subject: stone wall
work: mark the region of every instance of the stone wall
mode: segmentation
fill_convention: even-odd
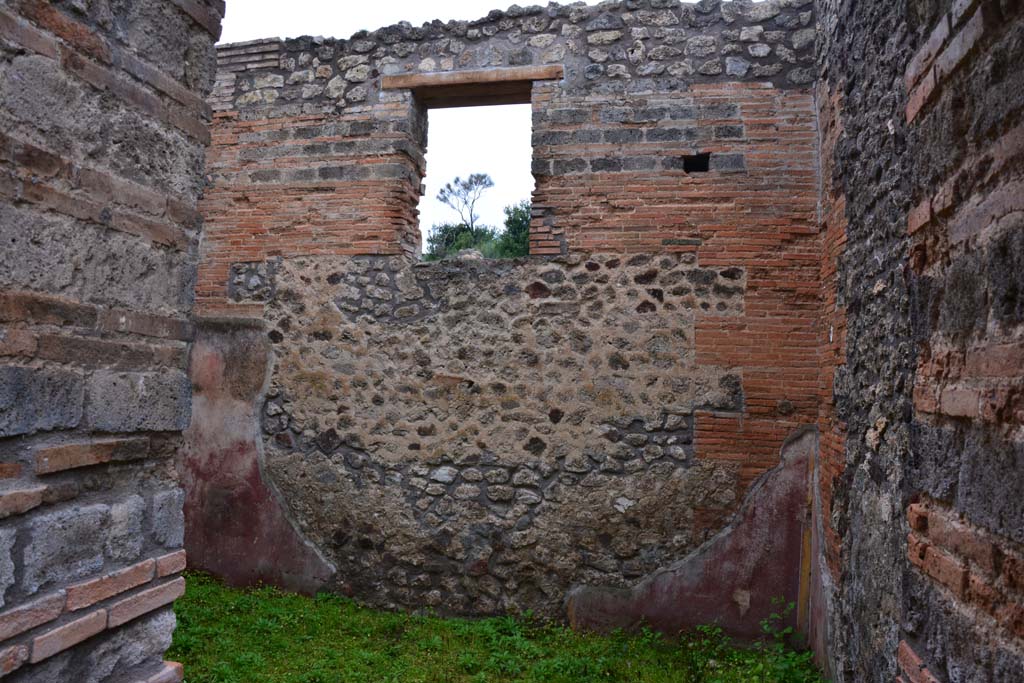
[[[823,448],[821,497],[829,502],[823,520],[826,558],[832,580],[823,582],[831,634],[828,658],[837,680],[970,681],[1016,680],[1024,666],[1022,652],[1021,531],[1024,527],[1021,425],[1021,279],[1022,82],[1020,71],[1011,67],[1024,39],[1021,2],[957,2],[820,3],[822,80],[819,104],[823,112],[822,142],[825,221],[845,226],[845,238],[838,241],[835,312],[846,316],[845,356],[837,357],[834,401],[828,411],[836,439],[845,441],[845,460],[830,472]]]
[[[288,254],[404,254],[414,259],[419,247],[415,210],[425,169],[426,121],[422,101],[408,90],[381,88],[386,77],[424,73],[441,74],[558,65],[563,76],[534,82],[534,218],[531,230],[531,254],[550,255],[575,250],[618,252],[691,251],[702,227],[717,225],[714,212],[732,210],[735,193],[757,192],[764,206],[789,207],[784,198],[810,190],[814,174],[811,102],[806,89],[813,75],[812,0],[774,0],[764,3],[706,1],[694,4],[659,0],[586,7],[515,8],[472,22],[435,22],[416,29],[404,23],[344,40],[313,38],[256,41],[219,48],[220,68],[212,104],[215,110],[214,147],[208,171],[215,182],[203,206],[211,220],[197,290],[201,310],[220,310],[231,263]],[[655,200],[641,209],[636,202],[662,194],[653,184],[668,184],[668,198],[679,197],[678,182],[691,183],[685,205]],[[685,170],[697,155],[710,154],[708,176],[687,175]]]
[[[183,497],[173,462],[191,411],[187,362],[200,220],[197,210],[210,109],[203,100],[213,83],[214,50],[224,3],[176,0],[148,0],[131,3],[0,1],[0,459],[0,676],[12,681],[165,682],[181,680],[180,668],[161,661],[176,622],[169,604],[183,592]]]
[[[391,27],[342,41],[307,38],[223,46],[211,109],[217,110],[204,211],[212,225],[196,271],[200,217],[213,45],[224,6],[215,0],[148,0],[132,3],[6,0],[0,6],[0,675],[14,681],[179,682],[181,668],[161,662],[175,621],[169,605],[181,592],[185,525],[195,564],[243,582],[270,581],[309,592],[325,586],[379,605],[479,614],[531,608],[590,629],[649,622],[670,630],[717,618],[735,633],[750,634],[776,594],[796,601],[813,645],[835,680],[1004,681],[1024,668],[1022,432],[1024,143],[1020,69],[1024,8],[1019,0],[910,0],[854,3],[802,0],[744,2],[636,0],[591,7],[513,8],[474,22]],[[494,263],[471,258],[417,265],[416,213],[426,137],[423,92],[383,87],[385,77],[527,68],[532,75],[536,179],[530,260]],[[206,317],[192,324],[193,291]]]
[[[306,590],[325,585],[376,605],[479,615],[527,609],[557,617],[571,588],[587,584],[596,590],[576,601],[575,619],[593,624],[604,590],[622,590],[729,531],[754,484],[785,465],[780,453],[787,440],[818,420],[819,237],[815,214],[816,162],[811,2],[780,0],[766,3],[639,2],[497,11],[481,21],[392,27],[342,40],[307,38],[221,46],[209,175],[213,183],[201,206],[208,221],[197,290],[200,310],[212,320],[192,362],[198,405],[186,461],[188,525],[204,543],[189,544],[192,561],[242,584],[259,578]],[[428,87],[392,85],[504,76],[533,73],[523,93],[533,104],[535,179],[530,259],[511,263],[467,259],[419,265],[415,204],[425,168],[426,107],[440,97]],[[798,600],[804,514],[781,504],[775,523],[780,551],[721,594],[722,610],[751,636],[777,594]],[[242,342],[254,349],[242,392],[223,388],[243,381],[231,368],[231,345]],[[799,461],[771,481],[804,481],[808,460]],[[216,522],[231,529],[221,544],[205,529]]]

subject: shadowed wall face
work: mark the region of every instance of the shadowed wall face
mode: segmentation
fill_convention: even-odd
[[[162,663],[176,621],[170,605],[184,590],[183,495],[173,461],[192,410],[187,363],[192,330],[190,319],[201,219],[197,211],[211,111],[204,100],[214,80],[214,48],[224,7],[222,2],[150,0],[126,3],[15,1],[0,3],[0,455],[0,675],[11,681],[180,681],[180,668]]]
[[[1020,677],[1024,614],[1021,576],[1024,522],[1024,449],[1022,445],[1022,276],[1022,178],[1024,174],[1024,73],[1011,67],[1024,44],[1024,4],[1016,1],[915,1],[886,3],[820,2],[822,74],[819,103],[824,115],[822,159],[830,230],[844,232],[837,257],[830,322],[845,347],[845,363],[837,363],[828,441],[843,444],[823,458],[821,498],[827,502],[828,574],[836,590],[828,614],[832,632],[830,657],[836,677],[848,680],[1013,680]]]

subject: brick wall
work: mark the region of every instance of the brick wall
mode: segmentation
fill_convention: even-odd
[[[1018,2],[988,3],[958,0],[920,24],[920,40],[903,76],[908,95],[904,114],[923,168],[912,180],[913,203],[905,221],[910,247],[909,270],[914,289],[911,310],[918,356],[913,391],[912,457],[907,468],[908,522],[905,609],[911,616],[901,637],[899,663],[905,681],[950,679],[964,671],[970,677],[1014,678],[1024,665],[1019,653],[1024,641],[1024,607],[1020,573],[1024,539],[1024,448],[1019,437],[1024,420],[1024,100],[1020,96],[1024,77],[1006,68],[1024,44],[1024,6]]]
[[[1021,2],[847,3],[819,1],[821,82],[819,86],[823,223],[826,249],[823,274],[825,322],[835,328],[834,349],[822,365],[823,392],[821,474],[822,561],[831,568],[823,587],[825,647],[817,648],[838,680],[896,679],[908,683],[954,680],[1015,681],[1021,670],[1021,592],[1015,573],[1022,549],[1021,350],[1021,268],[1022,75],[1010,67],[1024,40]]]
[[[245,446],[210,438],[218,421],[197,413],[190,524],[213,518],[213,497],[243,500],[255,488],[262,507],[284,506],[299,529],[337,569],[330,583],[377,605],[437,603],[448,612],[481,613],[527,608],[555,616],[574,582],[619,587],[665,565],[725,527],[757,479],[779,465],[786,440],[819,419],[821,237],[817,219],[816,112],[811,88],[814,33],[809,0],[776,0],[761,4],[648,2],[592,7],[515,8],[472,22],[390,27],[344,40],[309,38],[220,46],[208,191],[201,206],[207,221],[197,293],[199,311],[211,315],[255,318],[266,327],[273,360],[266,397],[260,382],[247,404],[231,410],[261,424],[243,429]],[[499,82],[491,92],[527,97],[534,105],[531,258],[526,265],[413,267],[419,248],[415,208],[424,171],[425,105],[466,94],[472,78]],[[611,447],[600,433],[615,426],[616,439],[657,439],[648,462],[598,464],[565,451],[570,443],[598,458]],[[570,336],[532,332],[505,339],[503,316],[528,304],[538,318],[582,327]],[[700,471],[714,472],[724,493],[693,479],[681,462],[654,456],[684,426]],[[462,311],[501,351],[462,349],[449,328],[449,309]],[[206,473],[209,462],[237,461],[240,450],[248,460],[236,470],[263,473],[267,486],[235,485]],[[749,611],[726,601],[754,629],[771,596],[762,581]],[[216,547],[203,547],[200,562],[244,583],[254,574],[223,567]],[[636,503],[629,487],[650,487],[655,469],[674,482]],[[252,531],[250,565],[268,567],[263,533]],[[499,366],[474,368],[462,357],[479,353],[504,359]],[[662,378],[634,388],[650,363],[662,368]],[[444,419],[454,402],[464,405],[453,433]],[[203,401],[221,401],[217,387],[203,382]],[[599,501],[584,495],[595,480],[606,481]],[[572,532],[550,526],[570,517],[581,519]],[[565,492],[548,491],[549,479],[560,471]],[[494,401],[508,405],[506,419],[493,421]],[[467,278],[478,277],[481,290],[466,299]],[[679,330],[664,337],[665,316],[675,316]],[[525,69],[533,75],[524,87],[508,81]],[[606,384],[623,394],[604,407]],[[577,405],[586,391],[595,391],[594,405]],[[504,399],[490,396],[490,386],[506,386]],[[232,528],[252,528],[240,511]],[[798,555],[783,560],[798,576]],[[345,377],[351,355],[358,377]],[[788,520],[799,538],[802,518]],[[572,378],[591,377],[577,391]],[[593,298],[606,308],[582,308]],[[525,481],[510,483],[518,466]]]
[[[210,109],[204,100],[213,79],[213,44],[218,33],[224,3],[175,0],[152,0],[117,5],[19,0],[0,4],[0,310],[0,675],[11,681],[180,681],[180,667],[161,661],[175,624],[170,605],[183,591],[182,497],[173,461],[191,412],[187,365],[194,272],[201,219],[197,209]]]

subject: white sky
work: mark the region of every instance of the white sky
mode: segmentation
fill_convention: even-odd
[[[425,237],[427,229],[436,223],[451,222],[457,219],[455,213],[435,199],[439,188],[456,177],[478,172],[491,174],[496,186],[485,193],[478,210],[483,224],[501,226],[504,220],[503,207],[530,198],[534,183],[531,171],[531,113],[529,105],[508,106],[434,110],[430,112],[427,162],[426,193],[421,204],[420,225]],[[445,0],[441,3],[418,0],[383,0],[330,2],[323,0],[228,0],[221,41],[225,43],[272,37],[286,38],[307,35],[346,38],[360,30],[373,30],[406,20],[417,26],[435,19],[475,19],[483,17],[492,9],[509,7],[515,0]],[[587,0],[587,4],[597,4],[597,0]]]

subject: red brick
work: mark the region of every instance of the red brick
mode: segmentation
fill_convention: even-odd
[[[40,449],[35,452],[35,472],[41,475],[110,462],[114,460],[129,460],[144,457],[148,454],[149,440],[144,438],[98,440],[85,443],[68,444]]]
[[[70,586],[67,590],[67,611],[75,611],[85,608],[112,597],[147,583],[153,579],[156,562],[151,558],[137,564],[119,571],[108,574],[102,577]]]
[[[103,39],[98,36],[87,26],[71,19],[65,15],[50,3],[45,0],[21,0],[19,7],[21,14],[41,27],[59,37],[78,50],[104,63],[110,63],[110,51]]]
[[[27,646],[23,645],[17,645],[0,650],[0,677],[19,669],[29,658],[29,650]]]
[[[30,358],[35,356],[38,346],[38,340],[35,334],[28,330],[18,329],[10,329],[4,330],[0,329],[0,356],[9,357],[26,357]]]
[[[994,613],[995,608],[1000,602],[1002,597],[999,591],[992,585],[988,579],[977,574],[972,573],[969,578],[968,587],[968,600],[973,604],[987,612]]]
[[[899,643],[897,656],[898,664],[902,672],[907,678],[908,683],[939,683],[938,679],[936,679],[926,667],[923,661],[914,651],[906,641],[902,641]]]
[[[949,554],[933,546],[929,546],[926,550],[923,569],[930,577],[947,588],[960,599],[964,599],[968,572],[963,562]]]
[[[942,414],[955,417],[978,417],[980,396],[977,390],[968,388],[947,387],[942,392],[940,402]]]
[[[22,514],[42,504],[44,494],[47,489],[46,485],[29,487],[4,491],[0,491],[0,519],[15,515]]]
[[[991,574],[995,571],[996,557],[996,549],[995,544],[981,533],[962,523],[943,514],[932,514],[929,519],[928,537],[933,543],[954,554],[970,560],[982,569]]]
[[[908,554],[908,558],[911,563],[923,569],[925,566],[925,559],[928,546],[927,542],[915,534],[911,533],[907,535]]]
[[[90,326],[95,324],[97,317],[97,309],[93,306],[83,304],[59,297],[24,291],[10,290],[0,292],[0,322],[34,322],[48,324]]]
[[[33,639],[31,662],[35,664],[78,644],[104,631],[107,624],[107,612],[101,609],[66,624]]]
[[[184,594],[185,588],[185,578],[179,578],[153,588],[148,589],[119,601],[110,607],[110,627],[119,626],[147,613],[169,604]]]
[[[1013,590],[1024,594],[1024,556],[1018,555],[1016,552],[1004,550],[1004,555],[1002,564],[1001,573],[1008,587]]]
[[[47,178],[69,176],[70,164],[58,155],[21,140],[12,139],[13,155],[13,161],[22,169],[30,172],[34,176]]]
[[[923,384],[919,383],[915,385],[913,395],[914,407],[917,412],[932,414],[939,412],[939,402],[935,392],[935,387],[930,384]]]
[[[1024,342],[1018,342],[971,349],[967,355],[967,370],[970,376],[984,378],[1018,378],[1024,370]]]
[[[163,578],[171,575],[180,573],[186,569],[186,550],[179,550],[179,551],[156,558],[156,572],[158,578]]]
[[[933,30],[928,39],[913,57],[907,68],[904,79],[905,89],[909,92],[933,62],[936,56],[942,48],[950,34],[950,27],[948,18],[944,15]]]
[[[0,613],[0,642],[4,641],[58,618],[63,613],[65,602],[65,591],[58,591],[35,600],[29,603],[23,604]]]
[[[109,462],[118,441],[106,441],[80,444],[70,444],[41,449],[35,452],[35,470],[38,475],[46,474]]]
[[[940,82],[957,69],[962,62],[970,53],[984,34],[984,16],[982,11],[978,9],[967,23],[962,26],[936,60],[935,64],[936,78]]]
[[[165,662],[162,670],[146,680],[146,683],[181,683],[184,679],[184,668],[182,664],[175,662]]]
[[[88,191],[90,197],[97,199],[101,198],[128,207],[139,209],[149,214],[159,216],[163,214],[166,204],[165,196],[148,188],[109,173],[89,168],[84,168],[79,171],[78,180],[80,187]]]
[[[909,93],[908,101],[906,107],[906,117],[908,123],[912,123],[924,106],[930,100],[936,89],[936,78],[935,69],[933,66],[927,73],[916,88]]]
[[[59,48],[57,42],[51,37],[33,27],[20,18],[16,17],[4,10],[0,10],[0,36],[35,53],[54,59],[59,57]]]
[[[908,214],[908,233],[913,235],[930,222],[931,218],[931,200],[926,198]]]
[[[144,336],[183,341],[190,341],[194,335],[193,326],[187,321],[168,317],[122,310],[105,310],[99,313],[98,327],[100,331],[138,334]]]
[[[22,466],[18,463],[0,463],[0,480],[7,479],[14,479],[21,476]]]
[[[1024,605],[1016,602],[1012,602],[1002,606],[996,610],[995,618],[1003,628],[1010,632],[1015,637],[1019,639],[1024,639]]]
[[[63,363],[91,367],[104,367],[123,370],[143,370],[153,367],[184,367],[186,359],[186,350],[184,346],[167,346],[110,341],[91,338],[51,334],[41,334],[38,340],[37,356],[42,359]]]
[[[927,533],[928,529],[928,510],[926,506],[922,504],[916,503],[908,506],[908,521],[911,529],[921,533]]]

